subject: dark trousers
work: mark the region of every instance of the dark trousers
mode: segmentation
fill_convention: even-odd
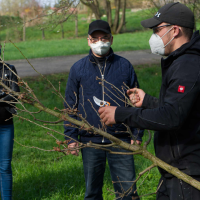
[[[157,196],[156,200],[200,200],[200,191],[197,189],[179,179],[175,177],[169,178],[167,178],[161,177],[160,182],[163,180],[163,182],[157,194]],[[192,177],[198,181],[200,181],[200,176],[194,176]]]
[[[11,200],[12,198],[12,177],[11,164],[13,148],[14,129],[13,125],[0,125],[0,185],[1,199],[4,200]]]
[[[114,183],[114,188],[116,193],[116,197],[119,197],[119,193],[122,193],[122,190],[126,191],[132,186],[133,182],[129,182],[135,180],[135,171],[134,164],[133,155],[128,155],[110,154],[106,151],[101,150],[92,148],[82,148],[82,155],[84,170],[85,179],[86,187],[86,191],[84,200],[103,200],[102,193],[103,179],[105,170],[106,162],[106,158],[108,161],[112,181],[125,181],[120,183]],[[120,200],[132,200],[132,196],[139,196],[137,194],[133,194],[137,187],[134,185],[133,189],[123,198],[117,198]],[[118,152],[127,152],[129,151],[111,147],[107,148]]]

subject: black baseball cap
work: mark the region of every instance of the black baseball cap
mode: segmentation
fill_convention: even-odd
[[[195,22],[194,21],[194,15],[192,11],[186,6],[185,5],[178,2],[174,3],[169,3],[160,8],[153,18],[141,21],[141,25],[146,28],[152,28],[158,25],[163,22],[168,23],[173,25],[177,25],[179,26],[193,29],[194,27]]]
[[[95,31],[102,31],[109,34],[110,32],[111,34],[111,30],[109,25],[108,22],[101,20],[96,20],[92,22],[91,22],[89,26],[88,34],[90,35]]]

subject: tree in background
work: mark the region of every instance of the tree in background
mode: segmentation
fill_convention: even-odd
[[[19,12],[20,13],[24,11],[24,9],[34,7],[32,6],[39,5],[38,1],[34,0],[1,0],[0,3],[0,7],[1,15],[16,16],[17,16]]]
[[[37,26],[38,29],[42,31],[44,40],[44,30],[52,31],[56,29],[56,27],[61,26],[62,38],[64,38],[65,31],[63,25],[71,16],[75,17],[70,19],[72,19],[76,25],[75,34],[77,38],[78,34],[78,19],[77,14],[82,6],[87,7],[90,14],[90,18],[88,19],[88,23],[90,23],[92,19],[92,12],[96,19],[101,19],[102,17],[106,17],[112,31],[112,34],[116,34],[121,33],[126,31],[126,8],[142,8],[140,9],[148,8],[152,8],[144,11],[153,14],[162,6],[170,1],[171,2],[178,0],[59,0],[52,8],[48,5],[41,5],[40,0],[0,0],[0,12],[2,16],[0,16],[0,30],[7,29],[6,37],[7,39],[11,38],[16,41],[25,41],[26,27],[33,26]],[[198,20],[200,15],[199,10],[200,0],[181,0],[182,3],[187,4],[195,14],[196,20]]]
[[[90,9],[91,9],[95,16],[96,20],[98,20],[102,18],[100,17],[104,14],[100,11],[100,1],[96,0],[92,1],[84,0],[80,0],[80,2],[86,6]]]
[[[25,41],[26,37],[26,27],[35,26],[42,31],[42,39],[45,39],[45,30],[49,29],[52,30],[58,26],[63,24],[73,13],[75,8],[78,4],[76,0],[61,0],[56,4],[54,8],[52,8],[48,5],[42,5],[39,0],[0,0],[0,9],[1,13],[0,20],[0,30],[6,29],[6,40],[12,38],[16,41]],[[62,34],[64,38],[64,33],[62,30]]]
[[[39,22],[35,20],[32,19],[36,18],[41,11],[41,7],[39,5],[38,1],[34,0],[1,0],[0,5],[1,14],[0,19],[1,26],[0,27],[1,30],[7,29],[7,37],[9,40],[9,37],[15,38],[16,41],[25,41],[26,31],[26,27],[35,25]]]
[[[49,7],[50,6],[43,8],[42,13],[39,14],[36,19],[33,20],[46,19],[41,22],[43,23],[39,23],[39,26],[41,30],[43,29],[47,29],[47,28],[51,30],[55,29],[58,25],[61,25],[68,20],[70,16],[75,15],[77,11],[77,7],[79,3],[77,0],[59,0],[58,3],[55,4],[53,8]]]
[[[127,0],[117,0],[111,1],[113,0],[104,0],[102,1],[98,0],[90,1],[84,0],[80,0],[80,2],[90,8],[95,15],[95,17],[97,20],[102,18],[103,12],[101,11],[101,7],[105,7],[104,8],[106,12],[107,20],[111,28],[113,34],[119,34],[122,28],[125,24],[125,18],[126,4]],[[114,20],[112,20],[112,6],[115,10],[115,15]],[[120,9],[122,10],[120,13]],[[121,17],[120,19],[120,15],[121,13]]]

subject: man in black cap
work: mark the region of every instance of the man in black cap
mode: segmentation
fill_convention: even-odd
[[[107,84],[104,79],[119,89],[125,84],[131,88],[139,85],[132,65],[126,59],[119,56],[114,53],[111,47],[113,40],[109,24],[105,21],[100,20],[96,20],[89,25],[88,38],[88,44],[91,48],[88,56],[80,60],[73,65],[70,71],[65,94],[66,98],[66,101],[71,108],[77,108],[80,114],[93,126],[98,128],[103,126],[107,132],[124,141],[130,143],[131,139],[126,127],[123,125],[117,125],[105,127],[101,122],[98,114],[96,111],[100,108],[95,103],[93,99],[94,96],[101,100],[109,101],[111,105],[125,106],[124,102],[119,100],[114,94],[116,94],[111,85]],[[132,155],[127,155],[111,154],[103,150],[91,148],[84,148],[81,150],[83,162],[86,187],[85,200],[103,200],[102,194],[103,178],[107,159],[111,176],[114,186],[117,197],[132,186],[135,176],[134,161]],[[66,139],[73,138],[68,145],[69,148],[74,148],[78,147],[78,140],[83,143],[91,142],[102,145],[102,147],[115,152],[128,152],[125,150],[112,147],[110,140],[97,134],[91,134],[84,130],[79,130],[76,128],[65,126],[65,131]],[[135,184],[132,189],[123,196],[122,200],[132,200],[132,197],[138,197],[137,193],[133,193],[136,189]],[[136,137],[136,142],[140,145],[143,132],[132,127],[131,130]],[[96,77],[101,78],[103,83],[99,85],[99,80],[96,80]],[[78,155],[78,151],[71,151],[71,154]],[[65,107],[68,107],[65,102]],[[75,118],[77,116],[71,116]]]
[[[100,108],[99,112],[101,118],[106,124],[125,123],[132,126],[145,129],[156,130],[154,137],[155,152],[157,157],[187,174],[200,182],[200,90],[200,39],[199,30],[193,33],[194,25],[194,16],[190,9],[184,5],[178,2],[176,3],[170,3],[160,8],[153,18],[142,21],[141,23],[144,27],[153,29],[153,33],[149,41],[152,52],[161,55],[168,56],[161,59],[162,75],[162,82],[159,99],[146,94],[143,90],[135,88],[128,91],[129,99],[135,98],[137,102],[131,102],[139,108],[122,108],[118,107]],[[157,194],[157,200],[179,200],[183,199],[192,200],[200,200],[200,191],[163,170],[159,169],[162,176],[163,183]]]

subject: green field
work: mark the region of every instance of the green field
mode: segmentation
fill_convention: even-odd
[[[72,39],[55,40],[39,41],[33,41],[16,43],[17,46],[21,51],[28,59],[33,58],[60,56],[62,56],[80,54],[87,54],[89,51],[89,47],[87,43],[87,37],[84,38]],[[141,50],[145,49],[149,49],[149,46],[148,41],[150,37],[151,33],[150,31],[145,31],[147,32],[127,33],[116,35],[114,37],[114,41],[112,47],[113,48],[115,52],[120,51]],[[5,45],[5,60],[13,60],[22,59],[24,58],[21,54],[17,48],[15,48],[13,44],[9,43]]]
[[[44,129],[29,122],[20,120],[15,118],[15,142],[14,147],[12,167],[13,169],[13,178],[14,182],[13,187],[13,200],[82,200],[84,197],[85,187],[81,155],[77,157],[70,155],[63,157],[63,154],[55,152],[47,152],[21,146],[17,142],[30,147],[35,146],[40,148],[49,150],[57,146],[54,139],[46,134],[49,132],[55,135],[60,140],[64,140],[62,135],[59,135]],[[161,73],[160,66],[137,66],[135,69],[137,73],[140,84],[140,87],[150,94],[158,97],[159,87],[161,80]],[[29,84],[43,104],[49,108],[57,107],[57,108],[62,109],[63,105],[62,101],[52,93],[52,89],[50,85],[40,77],[35,77],[25,79]],[[157,168],[151,171],[143,185],[139,187],[138,191],[139,195],[155,192],[159,178],[159,174]],[[58,89],[60,80],[61,83],[61,92],[63,95],[68,77],[68,73],[61,73],[47,76]],[[112,190],[113,189],[109,172],[108,165],[106,168],[103,191],[105,200],[113,200],[114,198],[108,189]],[[152,164],[148,161],[140,156],[135,156],[136,175],[150,165]],[[54,117],[41,113],[38,118],[49,121],[55,120]],[[47,126],[63,133],[63,125],[59,126]],[[153,195],[148,197],[142,198],[142,200],[154,200],[156,195]],[[153,144],[152,141],[148,147],[148,150],[154,154]],[[32,111],[36,111],[36,110],[27,105],[27,107]],[[143,141],[147,140],[147,136],[146,132]],[[31,116],[23,115],[31,118]]]
[[[79,33],[79,37],[75,39],[74,33],[75,25],[73,17],[69,18],[69,20],[64,23],[65,37],[64,39],[61,39],[61,29],[59,24],[55,29],[47,29],[45,32],[45,40],[42,40],[42,34],[37,26],[27,28],[25,33],[27,33],[25,42],[18,42],[16,35],[16,28],[20,29],[20,27],[14,27],[4,30],[0,30],[0,41],[4,47],[4,41],[6,41],[5,45],[4,58],[6,61],[11,60],[24,59],[24,58],[19,51],[13,44],[14,43],[22,52],[28,59],[35,58],[61,56],[80,54],[88,54],[89,48],[87,42],[87,35],[89,23],[86,22],[87,14],[80,14],[78,27]],[[142,50],[150,48],[148,42],[151,35],[152,31],[143,28],[140,23],[143,20],[152,16],[152,13],[148,10],[132,12],[127,8],[126,15],[126,32],[118,35],[114,35],[114,42],[112,46],[115,52],[119,51],[123,51]],[[197,29],[199,29],[200,23],[197,21]],[[106,20],[106,17],[101,19]],[[9,33],[8,37],[5,35]],[[11,40],[12,42],[8,41]]]
[[[124,31],[131,32],[139,31],[143,30],[143,28],[140,23],[140,21],[141,21],[149,16],[151,16],[151,13],[147,11],[141,11],[133,12],[132,13],[130,9],[126,9],[126,30]],[[7,41],[10,39],[14,41],[19,41],[19,37],[18,30],[20,33],[21,39],[22,37],[22,23],[21,25],[9,26],[9,24],[6,25],[10,28],[4,29],[0,28],[0,41]],[[62,34],[61,25],[57,24],[49,24],[45,30],[45,40],[51,40],[62,39]],[[78,37],[83,37],[87,36],[89,23],[87,20],[88,15],[87,13],[85,14],[78,14]],[[67,21],[63,23],[64,33],[64,37],[72,39],[75,38],[75,20],[73,15],[69,17]],[[36,26],[28,27],[26,29],[26,41],[31,41],[42,40],[42,31],[41,31],[39,26],[35,25]],[[107,20],[106,16],[101,18],[103,20]],[[113,15],[112,15],[114,18],[114,13],[115,11],[113,9]],[[56,28],[52,28],[52,25],[55,27]],[[91,19],[94,20],[96,19]]]
[[[87,35],[89,23],[86,22],[87,14],[80,14],[79,16],[78,31],[79,37],[75,39],[74,35],[75,25],[73,17],[69,18],[69,20],[63,24],[65,32],[65,38],[61,40],[61,29],[59,24],[55,29],[49,29],[45,30],[45,40],[42,40],[42,34],[37,26],[31,27],[26,28],[26,42],[18,42],[16,29],[21,30],[19,26],[0,31],[0,40],[2,44],[6,41],[4,57],[7,62],[7,60],[24,59],[23,57],[17,49],[9,40],[16,44],[17,47],[24,53],[27,58],[51,57],[54,56],[62,56],[78,54],[83,54],[88,53],[89,49],[87,42]],[[151,14],[144,11],[132,12],[127,9],[126,16],[126,33],[114,35],[114,41],[113,45],[114,51],[127,51],[134,50],[149,49],[148,41],[151,35],[151,31],[144,31],[143,27],[140,25],[140,21],[144,19]],[[106,17],[101,19],[106,20]]]

